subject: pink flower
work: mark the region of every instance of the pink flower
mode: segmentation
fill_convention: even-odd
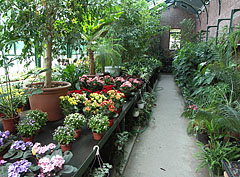
[[[51,158],[51,161],[55,167],[62,168],[62,167],[65,162],[65,161],[62,156],[58,155],[54,156]]]
[[[54,143],[50,143],[48,146],[49,150],[50,148],[51,150],[56,148],[56,145]]]

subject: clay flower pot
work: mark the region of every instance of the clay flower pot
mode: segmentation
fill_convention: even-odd
[[[82,129],[77,129],[79,130],[75,130],[75,134],[76,133],[74,136],[75,140],[76,139],[80,136],[81,130]]]
[[[22,139],[24,142],[25,143],[29,141],[30,142],[34,142],[34,136],[32,137],[22,137]]]
[[[70,83],[66,82],[52,82],[53,85],[59,85],[58,87],[48,88],[43,88],[41,89],[43,92],[39,94],[35,94],[31,96],[29,96],[29,101],[31,109],[33,110],[37,109],[43,111],[43,112],[47,112],[48,116],[48,121],[55,121],[60,119],[64,117],[64,116],[60,107],[60,101],[59,97],[67,95],[67,93],[71,85]],[[30,88],[32,87],[30,86],[34,86],[36,87],[44,84],[41,82],[37,82],[39,83],[35,83],[28,85],[27,84],[27,89]]]
[[[93,132],[93,136],[94,140],[97,140],[98,141],[102,139],[103,134],[101,132],[100,134]]]
[[[111,127],[114,123],[115,119],[109,119],[109,121],[108,119],[109,123],[108,127]]]
[[[68,151],[72,150],[72,143],[68,144],[70,145],[60,144],[60,146],[62,150],[62,152]]]
[[[19,115],[18,117],[12,118],[8,118],[2,119],[2,123],[3,125],[4,131],[7,131],[7,129],[10,133],[14,133],[16,129],[16,126],[19,120]]]

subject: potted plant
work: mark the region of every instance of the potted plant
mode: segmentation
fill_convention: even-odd
[[[40,57],[44,55],[45,69],[42,71],[46,72],[44,83],[35,83],[27,85],[28,91],[34,91],[40,94],[29,94],[29,100],[31,109],[38,109],[48,113],[48,117],[49,121],[54,121],[63,117],[59,105],[60,102],[59,97],[66,94],[71,84],[66,82],[52,82],[51,72],[52,74],[52,63],[53,59],[62,54],[61,51],[64,45],[70,43],[70,39],[72,40],[79,37],[80,23],[76,22],[80,15],[81,17],[82,10],[75,10],[73,5],[71,13],[69,9],[69,3],[65,3],[62,1],[47,0],[35,1],[17,1],[11,0],[0,4],[0,14],[4,14],[5,22],[1,25],[1,29],[3,29],[0,40],[2,50],[7,53],[14,42],[22,41],[24,45],[21,55],[15,57],[10,61],[19,60],[25,60],[29,63],[28,59],[33,55],[33,48],[35,48],[36,61],[39,63]],[[75,2],[78,3],[75,7],[81,7],[81,2]],[[11,16],[6,15],[8,12],[12,12]],[[17,23],[12,23],[12,20],[19,22]],[[41,92],[35,90],[38,87]],[[32,17],[30,18],[24,18],[26,17]],[[64,19],[61,17],[64,16]]]
[[[133,117],[138,117],[140,113],[138,109],[139,108],[134,108],[133,113]]]
[[[41,128],[46,125],[48,118],[48,117],[47,113],[43,112],[39,110],[30,110],[26,115],[27,118],[35,120],[41,127]]]
[[[40,168],[40,173],[37,175],[42,176],[54,177],[57,176],[66,176],[62,174],[69,174],[73,173],[77,171],[77,168],[71,165],[67,165],[73,156],[72,152],[68,151],[63,153],[62,152],[61,150],[55,150],[54,152],[49,155],[47,155],[39,159],[38,164],[38,165]]]
[[[6,152],[12,143],[13,140],[12,139],[10,135],[10,133],[8,130],[3,132],[1,130],[0,133],[0,160],[3,160],[3,156]]]
[[[82,127],[86,121],[86,120],[85,116],[79,113],[75,113],[73,114],[69,114],[69,115],[65,117],[64,124],[65,125],[72,126],[74,128],[75,132],[74,138],[76,139],[77,138],[80,136],[80,132]]]
[[[126,97],[127,101],[128,100],[133,96],[134,96],[133,90],[134,92],[135,88],[130,81],[127,81],[123,83],[120,87],[120,91],[124,93]]]
[[[30,141],[31,142],[35,141],[34,140],[34,137],[41,128],[41,126],[39,122],[33,119],[30,118],[32,117],[27,117],[25,118],[18,123],[17,128],[18,133],[22,138],[24,142]]]
[[[21,140],[17,140],[19,141],[14,141],[11,145],[10,149],[8,151],[3,157],[5,159],[9,159],[14,160],[18,159],[25,158],[25,159],[32,156],[32,151],[33,143],[28,141],[26,142],[25,142]]]
[[[96,114],[98,115],[93,115],[89,121],[88,120],[88,125],[90,129],[91,127],[93,134],[93,136],[95,140],[101,140],[103,133],[108,129],[109,121],[108,117],[101,114]]]
[[[57,127],[57,130],[56,128],[53,134],[53,139],[57,141],[60,145],[63,153],[64,152],[70,150],[71,150],[73,141],[75,140],[74,135],[75,135],[75,131],[73,127],[68,125],[64,125],[66,126],[61,126]]]
[[[142,99],[140,99],[137,103],[137,105],[139,109],[143,109],[145,104],[145,101]]]

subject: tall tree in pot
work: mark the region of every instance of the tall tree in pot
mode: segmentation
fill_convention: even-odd
[[[51,72],[53,59],[61,55],[61,51],[65,49],[67,43],[77,42],[80,34],[80,25],[82,9],[82,4],[86,1],[68,0],[24,0],[10,0],[0,3],[0,13],[5,23],[1,23],[0,28],[2,33],[0,33],[0,43],[5,44],[5,50],[8,51],[12,44],[21,40],[24,44],[22,52],[16,59],[24,60],[30,62],[33,55],[41,57],[45,51],[45,63],[46,73],[45,82],[31,85],[30,87],[39,88],[43,88],[41,94],[35,95],[29,97],[33,103],[30,102],[32,110],[38,108],[43,111],[48,113],[49,120],[56,120],[61,118],[61,111],[59,107],[59,103],[60,101],[58,97],[67,93],[70,84],[66,83],[60,83],[52,82]],[[34,102],[39,100],[40,96],[44,96],[45,102],[35,104]],[[64,91],[62,92],[54,88],[56,85],[59,89],[59,84]],[[50,106],[45,105],[50,102]],[[58,111],[53,114],[52,111]],[[56,103],[58,105],[51,106]],[[46,109],[50,107],[50,110]],[[52,97],[54,94],[55,98]]]

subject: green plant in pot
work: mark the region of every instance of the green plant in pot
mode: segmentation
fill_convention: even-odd
[[[18,133],[22,138],[24,142],[30,141],[32,142],[34,141],[34,137],[41,128],[41,126],[39,122],[29,117],[27,117],[25,118],[18,123],[17,128]]]
[[[71,150],[72,146],[72,144],[75,139],[74,137],[75,133],[74,127],[67,125],[63,125],[65,126],[60,126],[56,128],[53,134],[53,140],[56,140],[60,145],[63,152],[70,150]]]
[[[31,110],[27,113],[26,117],[27,117],[34,120],[39,123],[40,126],[42,127],[46,125],[48,118],[48,117],[47,113],[43,112],[39,110]]]
[[[80,135],[81,128],[82,128],[86,121],[86,120],[85,116],[79,113],[75,113],[73,114],[69,114],[69,115],[65,117],[64,124],[65,125],[72,126],[74,129],[76,134],[75,134],[74,138],[78,138]]]
[[[109,123],[109,119],[108,117],[103,115],[104,114],[96,114],[98,115],[93,115],[91,118],[88,122],[88,125],[90,129],[91,127],[93,134],[93,136],[95,140],[101,140],[103,134],[108,128]]]

